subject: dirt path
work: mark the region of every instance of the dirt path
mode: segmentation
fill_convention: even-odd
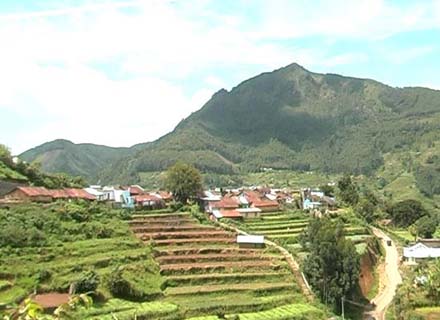
[[[376,305],[375,310],[365,313],[365,318],[367,319],[373,317],[378,320],[384,320],[386,311],[395,296],[397,286],[403,281],[399,272],[399,258],[397,249],[394,243],[382,230],[376,228],[372,228],[374,235],[381,239],[384,248],[386,252],[385,261],[378,267],[379,281],[379,293],[370,301]],[[391,241],[391,245],[387,246],[387,241]]]

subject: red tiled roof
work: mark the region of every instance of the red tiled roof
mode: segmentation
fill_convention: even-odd
[[[91,200],[95,200],[96,198],[95,196],[82,189],[69,188],[65,188],[64,190],[67,194],[69,198],[73,198]]]
[[[65,190],[61,189],[58,189],[54,190],[48,190],[53,198],[58,199],[64,199],[69,198],[69,196],[67,192]]]
[[[160,202],[162,199],[154,195],[148,194],[143,194],[134,197],[136,202],[153,201]]]
[[[223,217],[228,218],[235,218],[242,217],[242,215],[236,210],[229,210],[221,209],[220,212]]]
[[[139,195],[144,193],[144,190],[142,189],[138,186],[130,186],[128,189],[131,195]]]
[[[279,206],[278,202],[276,201],[268,200],[266,201],[259,201],[253,202],[253,206],[256,207],[266,207]]]
[[[215,201],[211,202],[212,207],[215,208],[237,208],[239,207],[239,203],[236,197],[226,197],[228,196],[224,197],[219,201]]]
[[[34,301],[45,309],[51,308],[55,308],[69,301],[69,294],[63,293],[48,293],[46,294],[39,294],[35,296],[32,300]]]
[[[172,194],[166,191],[159,191],[158,193],[164,201],[165,200],[169,200],[173,198]]]
[[[16,188],[19,190],[20,190],[27,195],[31,197],[36,196],[52,196],[50,191],[47,189],[43,187],[27,187],[21,186]]]

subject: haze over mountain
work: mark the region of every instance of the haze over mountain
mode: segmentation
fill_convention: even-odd
[[[333,74],[319,74],[310,72],[295,63],[283,68],[256,76],[243,82],[229,92],[223,89],[219,91],[199,110],[181,122],[172,132],[153,142],[129,148],[112,148],[87,144],[78,145],[58,140],[27,151],[20,156],[27,161],[41,160],[43,164],[43,169],[51,172],[60,171],[94,177],[98,171],[103,181],[124,183],[139,181],[139,172],[164,170],[177,160],[182,160],[193,164],[205,172],[228,174],[260,170],[265,167],[294,170],[317,170],[325,172],[351,172],[357,174],[370,174],[382,166],[386,154],[420,150],[424,146],[431,148],[440,135],[440,91],[417,87],[413,88],[393,88],[373,80],[352,78]]]

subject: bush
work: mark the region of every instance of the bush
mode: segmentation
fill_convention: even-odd
[[[99,284],[100,280],[98,273],[97,275],[94,271],[90,271],[86,273],[79,279],[75,286],[75,293],[81,293],[94,292],[97,288]]]
[[[393,224],[399,227],[407,227],[415,223],[419,219],[424,216],[428,214],[427,210],[423,206],[420,201],[414,200],[405,200],[397,203],[393,205],[388,209],[388,213],[392,216]]]

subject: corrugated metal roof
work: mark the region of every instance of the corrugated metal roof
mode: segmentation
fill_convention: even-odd
[[[264,236],[256,235],[238,235],[237,238],[237,243],[250,244],[263,244],[264,242]]]

